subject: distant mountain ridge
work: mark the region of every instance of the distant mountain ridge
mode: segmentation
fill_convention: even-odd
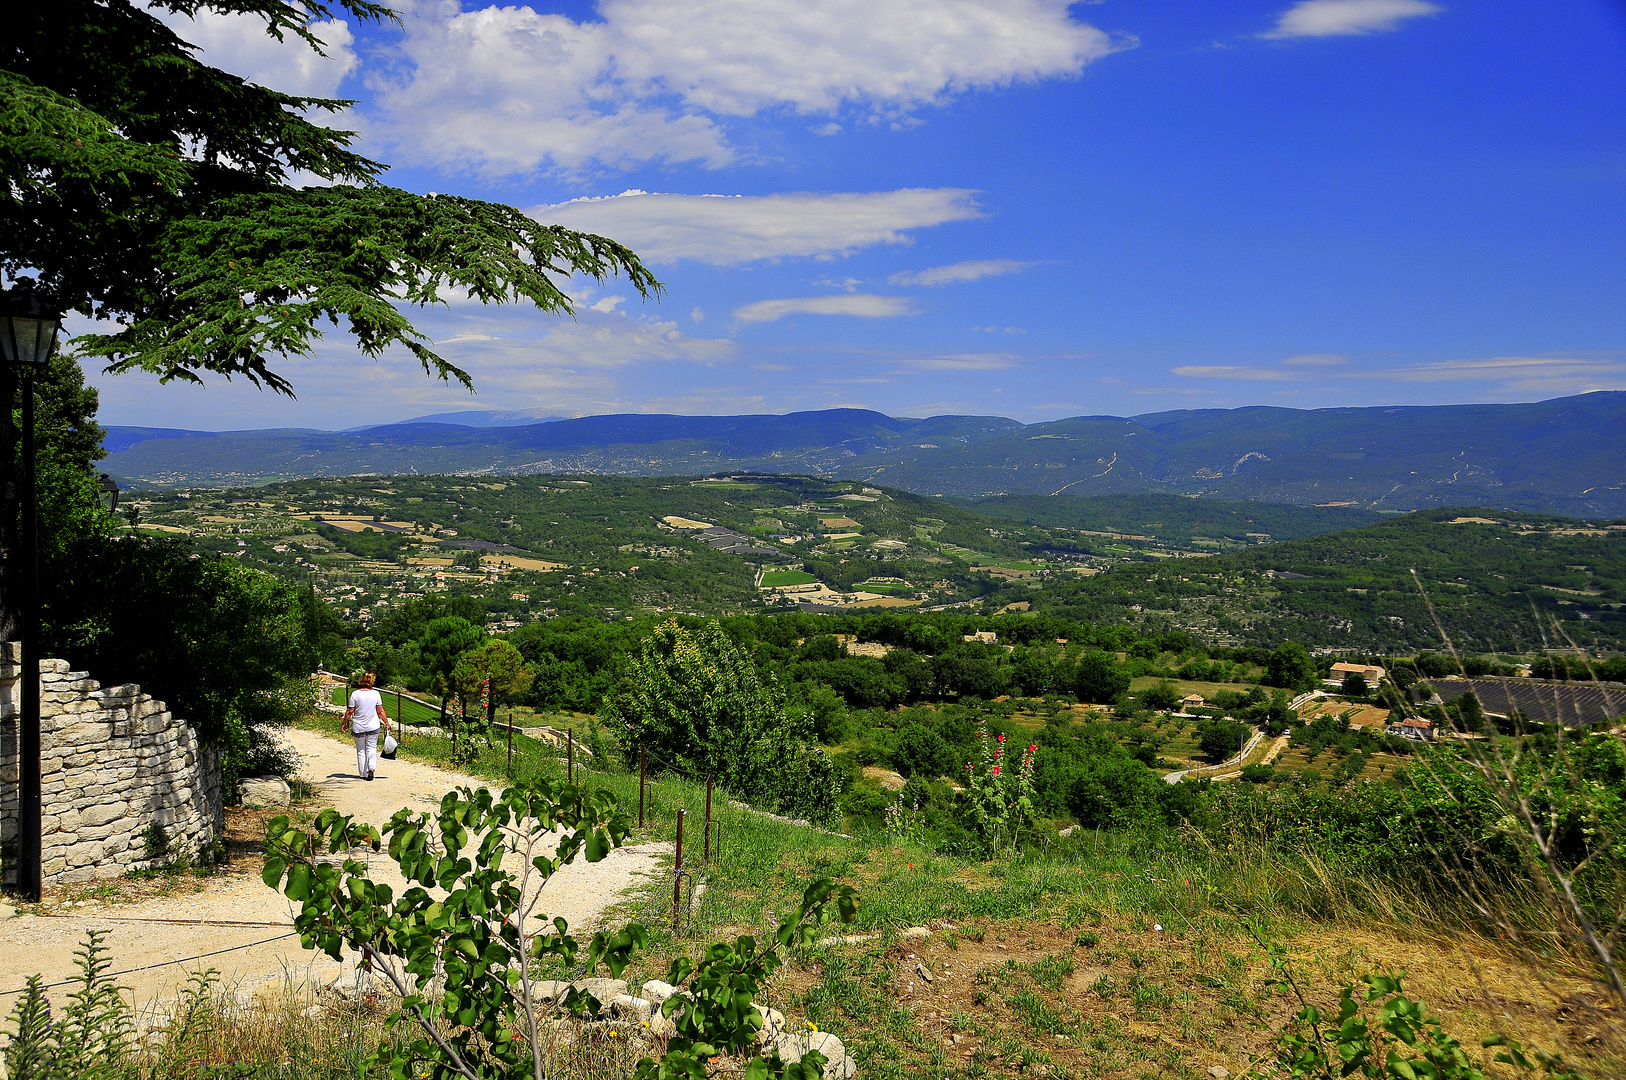
[[[435,417],[344,432],[284,430],[202,433],[172,429],[108,427],[106,469],[129,483],[163,486],[235,486],[311,476],[420,474],[507,475],[545,473],[655,475],[754,470],[872,481],[920,493],[969,497],[1164,493],[1310,505],[1350,505],[1394,511],[1449,505],[1480,505],[1584,517],[1626,515],[1626,392],[1599,392],[1535,403],[1500,405],[1410,406],[1298,410],[1272,407],[1164,412],[1133,417],[1084,416],[1031,425],[1000,417],[956,416],[897,418],[862,409],[737,416],[617,414],[502,426],[444,423]]]
[[[568,419],[561,415],[545,413],[541,410],[466,410],[430,414],[411,418],[398,422],[403,424],[424,423],[440,423],[479,428],[522,426]],[[365,425],[348,431],[364,430],[378,425]]]

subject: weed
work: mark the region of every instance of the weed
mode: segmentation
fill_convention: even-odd
[[[153,821],[146,826],[142,833],[144,857],[149,862],[160,860],[170,852],[170,840],[167,832],[159,822]]]
[[[1061,992],[1063,980],[1075,970],[1075,964],[1071,957],[1063,954],[1050,954],[1029,965],[1028,969],[1034,980],[1041,987],[1057,993]]]
[[[1074,940],[1075,945],[1086,948],[1093,948],[1099,944],[1101,939],[1099,935],[1093,932],[1086,931],[1078,934]]]
[[[1062,1034],[1069,1030],[1068,1026],[1058,1013],[1045,1001],[1032,991],[1024,990],[1011,995],[1009,1003],[1021,1018],[1026,1027],[1036,1033],[1046,1035]]]
[[[1147,1010],[1164,1008],[1173,1003],[1173,997],[1158,984],[1145,980],[1141,971],[1137,970],[1131,975],[1127,985],[1132,1003],[1138,1013]]]

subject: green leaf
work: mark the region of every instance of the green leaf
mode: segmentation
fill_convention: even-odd
[[[298,863],[289,871],[284,893],[290,900],[301,901],[307,900],[310,896],[312,873],[310,866],[303,863]]]
[[[262,871],[262,881],[270,888],[275,889],[279,888],[286,865],[282,859],[273,856],[268,858]]]

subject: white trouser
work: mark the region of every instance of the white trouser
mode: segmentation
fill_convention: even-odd
[[[376,769],[378,761],[378,750],[379,728],[364,732],[353,731],[356,744],[358,775],[365,777]]]

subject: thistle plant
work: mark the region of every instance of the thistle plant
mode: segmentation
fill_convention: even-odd
[[[968,825],[979,835],[989,856],[1014,846],[1017,838],[1033,816],[1033,768],[1037,747],[1029,744],[1014,767],[1007,752],[1005,734],[990,735],[985,724],[979,727],[980,762],[966,762],[964,805]]]

